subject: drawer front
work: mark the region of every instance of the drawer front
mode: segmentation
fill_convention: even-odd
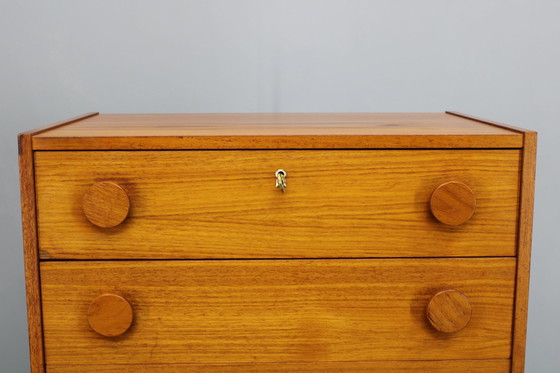
[[[309,151],[125,151],[35,152],[40,254],[42,258],[107,259],[274,258],[487,256],[512,256],[516,254],[516,225],[519,190],[520,150],[351,150]],[[278,168],[287,171],[285,194],[275,186]],[[459,182],[466,187],[456,195],[438,187],[449,182]],[[436,189],[440,192],[435,208],[436,216],[431,210]]]
[[[511,352],[511,335],[515,266],[515,258],[456,259],[239,260],[229,261],[103,261],[41,262],[41,275],[46,363],[50,365],[81,364],[182,364],[283,363],[479,359],[509,359]],[[468,306],[454,304],[455,309],[447,307],[441,293],[451,289],[466,299]],[[100,305],[99,298],[118,297],[119,303]],[[458,331],[440,332],[436,326],[453,326],[456,321]],[[102,336],[112,328],[121,330],[112,337]]]
[[[114,366],[92,365],[47,365],[47,373],[187,373],[291,373],[298,372],[309,373],[313,372],[330,373],[416,373],[420,372],[439,373],[510,373],[510,360],[499,360],[447,361],[403,361],[381,362],[333,363],[270,364],[198,365],[194,364],[186,365],[122,365]]]

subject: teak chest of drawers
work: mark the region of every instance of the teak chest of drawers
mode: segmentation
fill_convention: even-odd
[[[19,145],[25,261],[32,373],[121,372],[389,372],[488,373],[523,372],[528,292],[536,143],[536,133],[455,113],[414,114],[212,114],[113,115],[92,113],[19,135]]]

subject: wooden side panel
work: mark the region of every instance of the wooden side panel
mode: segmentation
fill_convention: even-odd
[[[112,366],[94,365],[47,365],[47,373],[289,373],[318,373],[416,373],[420,372],[433,373],[508,373],[510,368],[510,360],[502,360],[434,361],[402,361],[380,362],[335,363],[265,364],[242,364],[222,365],[218,364],[206,365],[125,365]]]
[[[23,240],[27,307],[30,356],[30,367],[32,373],[37,373],[44,372],[44,358],[42,328],[41,302],[37,237],[35,195],[35,188],[33,162],[33,153],[31,145],[31,134],[20,134],[18,138],[20,182]]]
[[[490,258],[486,259],[383,259],[182,261],[133,261],[41,262],[44,324],[47,364],[144,364],[316,362],[467,359],[508,359],[511,353],[511,333],[516,259],[512,258]],[[113,338],[103,337],[91,330],[86,317],[89,305],[97,296],[104,293],[119,294],[130,302],[134,310],[134,324],[124,335]],[[472,317],[467,327],[456,333],[436,332],[426,319],[425,309],[430,297],[443,289],[456,289],[467,296],[472,305]]]
[[[500,128],[511,130],[523,134],[523,151],[521,175],[520,215],[519,220],[517,277],[514,327],[512,353],[512,373],[523,373],[525,365],[526,337],[529,291],[529,283],[533,217],[534,196],[536,163],[537,133],[521,128],[460,113],[447,111],[447,113],[456,116],[491,125]]]
[[[518,253],[517,279],[514,326],[512,360],[512,373],[523,373],[525,364],[526,336],[529,293],[529,283],[533,217],[534,193],[534,185],[536,166],[536,156],[537,134],[534,132],[525,132],[524,137],[523,162],[522,167],[519,230]]]
[[[35,179],[33,148],[33,136],[72,123],[97,115],[99,113],[87,113],[69,119],[47,125],[18,135],[18,150],[20,185],[22,221],[23,244],[26,288],[26,292],[30,354],[30,365],[31,373],[44,373],[44,359],[40,283],[36,202]]]
[[[319,151],[204,151],[36,152],[39,236],[42,259],[133,259],[346,257],[512,256],[516,255],[520,150],[355,150]],[[127,220],[114,228],[99,228],[87,221],[82,208],[82,198],[92,183],[108,180],[123,187],[130,198],[130,210]],[[451,226],[438,222],[430,213],[429,202],[433,191],[441,184],[452,180],[466,183],[473,191],[477,199],[475,215],[463,225]],[[284,194],[275,188],[275,171],[280,168],[287,171],[287,190]]]

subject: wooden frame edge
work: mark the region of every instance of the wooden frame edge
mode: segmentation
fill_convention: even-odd
[[[40,281],[38,249],[36,214],[35,187],[32,142],[32,135],[28,133],[23,133],[18,135],[18,144],[22,219],[23,241],[25,275],[27,308],[30,362],[31,373],[43,373],[45,368],[45,361],[43,343],[43,336]]]
[[[515,309],[513,329],[512,358],[512,373],[523,373],[525,365],[527,319],[528,311],[530,263],[531,253],[533,218],[534,194],[534,187],[536,164],[537,133],[532,131],[526,131],[524,134],[524,142],[521,175],[521,183],[519,217],[518,242],[517,268],[515,298]]]

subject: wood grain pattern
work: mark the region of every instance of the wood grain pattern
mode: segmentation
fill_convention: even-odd
[[[193,364],[163,365],[120,365],[116,366],[100,365],[47,365],[47,373],[188,373],[291,373],[298,372],[305,373],[309,372],[334,373],[414,373],[422,372],[437,373],[510,373],[510,361],[505,359],[495,360],[421,361],[360,362],[348,363],[333,363],[259,364],[232,364],[224,365],[220,364],[204,365]]]
[[[526,337],[529,294],[529,283],[531,250],[533,221],[534,187],[536,167],[536,156],[537,136],[536,132],[527,131],[524,135],[524,141],[523,158],[521,182],[521,193],[519,227],[518,259],[517,272],[517,279],[515,303],[515,312],[512,357],[512,373],[523,373],[525,364]]]
[[[123,297],[117,294],[102,294],[95,298],[89,307],[87,317],[89,325],[93,330],[101,335],[108,337],[115,337],[124,334],[131,326],[133,319],[133,309],[129,302]]]
[[[30,356],[30,365],[31,373],[40,373],[44,372],[44,358],[42,328],[41,297],[40,288],[39,261],[37,237],[36,214],[35,184],[34,179],[33,156],[31,145],[31,134],[23,133],[18,136],[19,163],[23,240],[26,292],[27,307],[28,329]]]
[[[466,223],[474,214],[476,206],[476,198],[473,192],[469,186],[463,183],[454,181],[450,181],[438,186],[431,196],[430,203],[430,208],[434,216],[441,222],[448,225],[460,225]]]
[[[465,328],[468,324],[472,315],[472,306],[468,298],[461,292],[454,290],[443,290],[433,296],[428,303],[426,310],[426,316],[433,327],[437,330],[444,333],[455,333]]]
[[[260,149],[400,148],[521,148],[523,136],[517,133],[453,115],[442,113],[277,113],[256,114],[103,114],[83,120],[72,125],[40,134],[32,139],[35,150],[142,149]]]
[[[129,213],[130,203],[128,195],[124,189],[117,184],[106,181],[93,183],[85,193],[82,199],[82,209],[87,219],[94,225],[103,228],[111,228],[117,226],[125,220]]]
[[[47,364],[140,364],[307,362],[510,358],[515,268],[515,258],[488,258],[484,259],[393,259],[202,261],[106,261],[41,262],[45,342]],[[91,298],[100,293],[117,293],[126,297],[135,309],[135,323],[124,336],[111,339],[101,337],[90,329],[85,319]],[[468,327],[457,333],[445,334],[434,331],[425,318],[425,308],[431,296],[440,289],[456,289],[467,295],[473,306],[472,319]]]
[[[202,151],[36,152],[39,237],[42,258],[107,259],[124,258],[266,258],[318,257],[514,256],[516,251],[520,151],[516,150],[375,150],[304,151]],[[125,187],[131,200],[130,216],[119,226],[106,230],[96,229],[83,216],[80,199],[89,185],[101,180],[111,180]],[[432,217],[429,208],[430,195],[437,186],[448,180],[460,180],[471,186],[478,196],[478,211],[469,222],[457,227],[445,226]],[[289,185],[285,193],[280,193],[275,186],[275,172],[280,167],[289,174]]]

